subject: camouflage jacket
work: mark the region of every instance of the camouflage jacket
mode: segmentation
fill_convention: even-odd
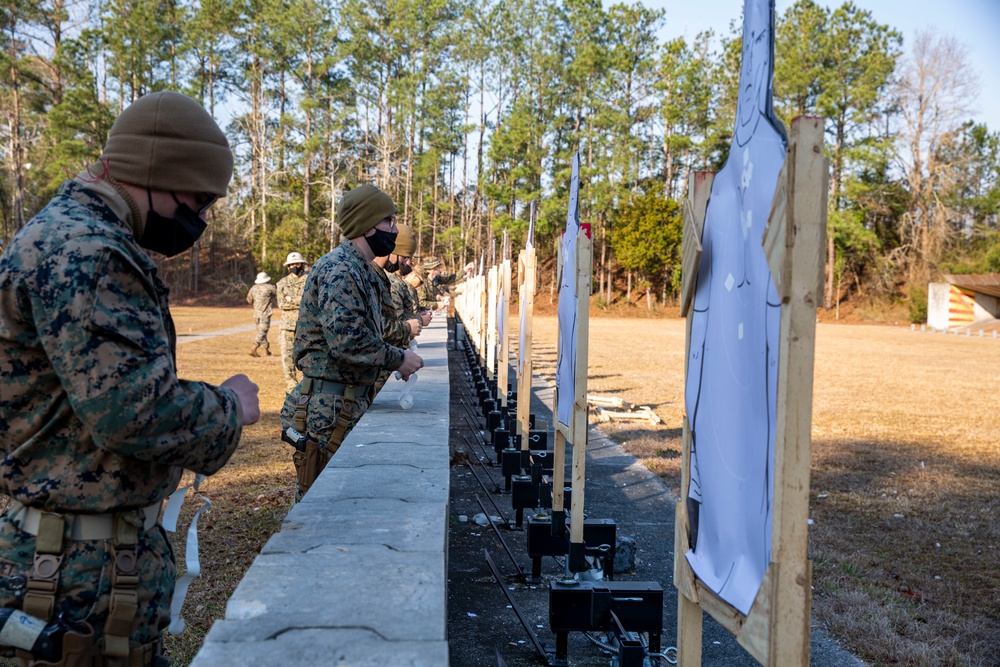
[[[438,306],[437,299],[438,293],[435,287],[425,275],[423,283],[417,289],[419,300],[419,304],[423,309],[435,310]]]
[[[411,340],[411,329],[403,317],[403,313],[397,308],[392,294],[391,283],[387,273],[383,267],[373,264],[382,286],[381,295],[381,302],[383,322],[383,339],[392,345],[402,348],[406,348]]]
[[[229,389],[177,379],[175,357],[176,335],[168,307],[167,288],[158,277],[155,264],[135,240],[138,233],[128,202],[106,182],[91,183],[67,180],[46,207],[17,233],[0,261],[0,491],[27,505],[45,509],[94,513],[145,506],[165,498],[176,487],[185,468],[210,475],[226,464],[240,440],[242,419],[238,397]]]
[[[406,320],[416,316],[419,306],[411,294],[410,287],[400,275],[397,270],[397,272],[388,273],[391,287],[391,292],[395,308]]]
[[[247,302],[253,305],[255,318],[270,318],[272,314],[272,308],[277,296],[277,292],[275,286],[268,283],[254,284],[247,293]]]
[[[306,376],[358,385],[373,385],[383,369],[395,370],[402,364],[404,351],[384,341],[381,302],[382,284],[372,265],[352,242],[344,238],[341,245],[318,260],[308,275],[303,293],[294,345],[295,364]]]
[[[427,309],[421,306],[420,300],[419,293],[416,287],[413,286],[406,282],[406,286],[410,296],[410,300],[418,312],[422,310],[426,310]]]
[[[306,280],[306,275],[298,276],[290,273],[278,281],[276,288],[278,305],[282,312],[280,330],[295,331],[299,309]]]

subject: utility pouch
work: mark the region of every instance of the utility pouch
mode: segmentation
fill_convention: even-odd
[[[88,625],[82,624],[81,630],[69,630],[62,638],[62,655],[60,660],[55,662],[36,660],[19,656],[18,661],[19,667],[92,667],[99,656],[96,650],[94,633]]]
[[[293,455],[293,463],[296,469],[299,494],[299,498],[305,494],[318,477],[329,461],[332,455],[312,441],[310,440],[306,442],[304,451],[296,451]]]

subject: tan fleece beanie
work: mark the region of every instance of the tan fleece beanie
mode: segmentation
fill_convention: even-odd
[[[397,210],[391,198],[374,185],[361,185],[351,190],[344,195],[339,202],[337,213],[339,225],[344,236],[349,239],[358,238],[374,227],[381,221],[396,214]]]
[[[412,228],[405,224],[397,223],[398,233],[393,254],[403,257],[412,257],[416,247],[416,239]]]
[[[109,174],[119,182],[166,191],[193,193],[210,193],[224,198],[233,172],[233,156],[226,137],[213,118],[198,102],[183,94],[171,91],[163,91],[141,97],[122,112],[111,129],[103,154]]]

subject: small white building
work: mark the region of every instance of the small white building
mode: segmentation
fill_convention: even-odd
[[[936,330],[972,327],[995,322],[1000,316],[1000,274],[943,275],[947,282],[929,284],[928,295],[928,325]]]

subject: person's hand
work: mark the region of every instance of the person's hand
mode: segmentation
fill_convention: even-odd
[[[258,385],[254,383],[244,374],[238,374],[224,381],[221,386],[229,389],[235,392],[242,408],[243,422],[244,427],[255,423],[260,419],[260,411],[258,395]]]
[[[423,367],[424,363],[422,358],[416,354],[408,350],[405,350],[404,355],[403,362],[397,370],[400,374],[403,381],[408,380],[410,375]]]
[[[407,322],[410,328],[410,332],[412,337],[418,336],[421,332],[422,328],[422,324],[420,319],[414,319],[416,318],[407,320]]]
[[[426,310],[419,313],[419,316],[423,326],[428,326],[430,323],[432,318],[432,314],[430,310]]]

